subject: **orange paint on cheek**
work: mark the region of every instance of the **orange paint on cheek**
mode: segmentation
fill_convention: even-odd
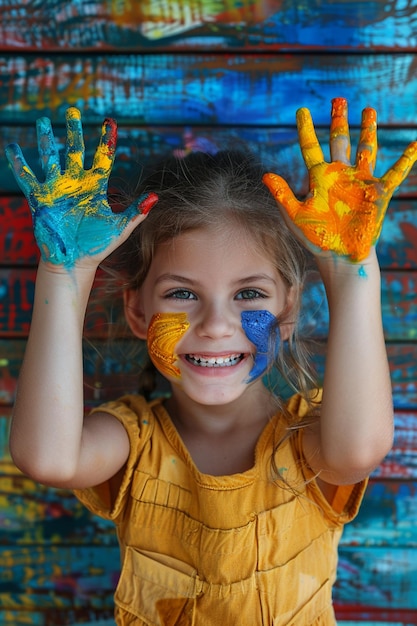
[[[186,313],[157,313],[152,318],[148,329],[147,340],[148,351],[152,361],[159,371],[164,375],[179,378],[181,374],[179,368],[174,365],[178,358],[175,352],[175,347],[190,326]]]

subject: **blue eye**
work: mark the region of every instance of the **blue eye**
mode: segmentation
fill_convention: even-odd
[[[260,298],[264,298],[266,297],[263,293],[258,290],[254,289],[245,289],[241,291],[236,295],[236,299],[243,300],[252,300]]]
[[[191,291],[184,289],[177,289],[172,291],[166,295],[166,298],[171,298],[175,299],[188,300],[197,299],[195,295]]]

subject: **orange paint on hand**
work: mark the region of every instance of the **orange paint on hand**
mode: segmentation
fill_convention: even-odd
[[[349,162],[350,158],[351,148],[349,134],[349,129],[347,115],[348,109],[347,100],[343,98],[336,98],[332,100],[330,138],[334,149],[338,146],[338,150],[340,157],[345,162]]]
[[[332,138],[341,134],[346,135],[348,134],[347,111],[347,101],[343,98],[334,98],[332,102],[331,119],[332,117],[331,138]]]
[[[153,363],[162,374],[179,378],[181,374],[179,369],[175,364],[177,357],[175,353],[175,347],[190,326],[186,313],[157,313],[152,318],[148,330],[147,344],[150,357]]]
[[[279,203],[285,206],[287,212],[292,221],[315,247],[323,251],[332,251],[338,255],[350,257],[354,261],[360,261],[368,256],[370,247],[375,244],[380,232],[384,213],[377,204],[378,195],[375,187],[368,187],[367,181],[358,179],[351,167],[339,162],[323,163],[323,167],[318,167],[312,172],[310,184],[311,196],[303,203],[299,202],[285,203],[285,189],[282,188],[281,181],[270,174],[264,175],[264,181]]]
[[[367,257],[371,246],[375,244],[380,234],[384,212],[381,212],[377,203],[378,195],[375,186],[369,187],[366,180],[358,180],[351,168],[339,162],[334,162],[326,165],[323,176],[312,182],[311,188],[316,201],[294,216],[294,223],[299,226],[314,245],[325,251],[331,250],[338,255],[350,257],[353,261],[360,261]],[[327,214],[323,222],[323,213]]]
[[[315,132],[311,117],[310,112],[307,108],[302,108],[297,111],[296,115],[297,125],[299,136],[300,147],[303,155],[304,160],[308,169],[316,163],[323,161],[323,154]]]
[[[310,191],[304,202],[298,200],[285,180],[276,174],[269,173],[264,175],[263,180],[279,204],[284,210],[295,227],[294,232],[314,254],[330,251],[359,263],[368,256],[371,248],[377,243],[388,204],[394,191],[406,177],[417,158],[417,142],[410,143],[398,160],[381,178],[375,178],[373,174],[377,151],[376,112],[371,107],[363,110],[361,130],[355,165],[350,165],[350,145],[347,115],[347,101],[343,98],[337,98],[332,101],[331,125],[330,129],[332,162],[326,163],[320,145],[317,139],[309,110],[304,108],[297,111],[297,125],[301,150],[309,173]]]

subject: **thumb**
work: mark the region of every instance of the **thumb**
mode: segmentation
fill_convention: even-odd
[[[290,217],[293,221],[300,209],[300,202],[295,196],[285,179],[273,173],[268,173],[264,175],[262,180],[276,200],[285,210],[289,217]]]
[[[130,220],[140,216],[147,216],[147,215],[158,200],[157,194],[153,192],[142,194],[139,198],[135,199],[131,204],[122,214]]]
[[[122,240],[126,240],[136,227],[145,219],[152,208],[158,200],[157,194],[153,192],[149,192],[142,195],[136,199],[122,212],[117,215],[117,222],[119,225],[119,232],[123,232]]]

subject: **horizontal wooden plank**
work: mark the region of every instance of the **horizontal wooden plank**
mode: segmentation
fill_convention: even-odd
[[[390,341],[414,341],[417,337],[417,271],[386,271],[382,273],[382,311],[386,339]],[[0,268],[0,337],[17,336],[26,336],[29,328],[34,294],[35,270],[24,268]],[[322,283],[313,275],[311,281],[306,285],[303,301],[303,307],[300,318],[301,329],[304,334],[317,338],[323,338],[327,335],[328,317],[327,304]],[[109,322],[112,318],[98,279],[92,295],[91,306],[86,321],[86,335],[91,336],[107,336]],[[111,302],[112,307],[115,302],[114,297]]]
[[[369,608],[362,610],[357,607],[352,607],[346,606],[341,608],[336,605],[336,612],[337,624],[341,626],[414,626],[417,622],[417,612],[412,610],[402,609],[404,610],[389,610]]]
[[[417,268],[417,202],[410,200],[393,199],[390,205],[385,218],[377,248],[379,262],[382,269],[395,268],[402,269],[413,268]]]
[[[135,186],[143,172],[151,170],[161,159],[174,154],[182,154],[188,150],[216,151],[220,149],[249,149],[264,163],[266,168],[279,173],[287,179],[296,193],[302,195],[308,191],[307,172],[301,154],[296,130],[293,125],[280,128],[264,127],[204,127],[200,126],[184,127],[129,127],[123,120],[119,120],[117,156],[110,181],[110,188],[128,190]],[[379,151],[375,175],[380,176],[392,166],[409,143],[415,140],[415,129],[381,128],[379,132]],[[9,143],[17,143],[21,145],[28,163],[38,176],[43,181],[43,174],[40,170],[35,127],[33,122],[30,127],[2,125],[0,110],[0,151]],[[18,194],[20,192],[5,158],[0,163],[0,194]],[[93,153],[96,148],[100,131],[99,126],[84,125],[86,152],[85,164],[87,168],[91,166]],[[396,196],[417,195],[417,165],[402,185]],[[327,159],[329,158],[329,128],[317,128],[317,135]],[[57,146],[63,155],[65,147],[65,130],[59,125],[54,124]],[[351,132],[352,150],[356,150],[359,137],[358,129],[353,128]],[[91,117],[89,110],[83,110],[86,118]],[[291,109],[294,118],[296,105]],[[62,114],[59,121],[64,119]]]
[[[84,351],[85,385],[84,391],[87,405],[93,405],[119,396],[127,392],[136,392],[143,359],[141,355],[142,346],[138,349],[129,342],[119,341],[104,343],[100,340],[90,340],[85,342]],[[393,391],[394,404],[398,410],[417,409],[417,345],[413,343],[388,343],[387,347]],[[12,405],[16,387],[17,379],[23,356],[25,340],[21,339],[0,339],[0,405]],[[325,364],[324,348],[316,345],[313,352],[319,381],[322,381]],[[164,388],[160,385],[161,392]]]
[[[391,609],[394,615],[397,610],[417,611],[417,580],[414,574],[417,567],[417,549],[407,550],[384,547],[375,548],[371,547],[357,546],[359,547],[342,547],[339,551],[339,557],[338,578],[335,585],[333,595],[335,604],[340,608],[345,606],[348,611],[359,609],[363,612],[373,609]]]
[[[107,614],[103,611],[95,611],[95,617],[92,617],[93,611],[92,609],[81,611],[53,611],[41,612],[33,610],[29,613],[26,611],[0,611],[0,623],[4,626],[58,626],[62,624],[71,624],[71,626],[114,626],[115,623],[113,618],[96,620],[96,616]],[[338,626],[415,626],[415,622],[393,621],[360,621],[356,620],[353,622],[338,619]],[[413,615],[410,619],[415,619]]]
[[[413,271],[388,271],[382,271],[381,290],[382,314],[385,336],[387,341],[415,341],[417,337],[417,273]],[[303,300],[303,306],[300,317],[301,330],[306,336],[325,337],[328,331],[328,312],[327,303],[322,283],[313,276],[310,282],[306,284]]]
[[[19,473],[6,474],[0,464],[1,483],[0,490],[0,545],[9,546],[17,545],[21,546],[78,545],[117,545],[117,541],[114,524],[89,513],[79,501],[69,491],[42,486]],[[384,547],[411,549],[417,548],[417,511],[415,505],[417,490],[417,482],[394,478],[395,474],[384,480],[378,479],[373,475],[365,495],[358,517],[351,523],[346,526],[340,545],[345,547],[361,546]]]
[[[417,479],[417,414],[412,411],[402,411],[397,409],[395,413],[395,424],[394,443],[391,450],[383,461],[373,473],[374,477],[390,479],[398,478],[407,479]],[[394,403],[396,398],[394,394]]]
[[[401,614],[396,611],[394,611],[391,616],[393,618],[389,621],[381,621],[381,616],[389,617],[385,611],[375,611],[371,612],[367,611],[358,614],[355,610],[352,616],[354,617],[358,615],[360,616],[353,621],[337,620],[337,624],[341,626],[414,626],[416,622],[406,621],[398,621],[402,619]],[[417,616],[416,612],[409,611],[404,619],[416,620]],[[343,615],[350,615],[350,611],[348,609]],[[361,616],[367,618],[362,622]],[[338,613],[336,613],[336,617],[338,618]]]
[[[108,115],[133,124],[163,124],[290,125],[294,123],[294,109],[307,105],[312,111],[316,124],[328,125],[330,100],[337,96],[347,97],[350,103],[351,121],[358,125],[363,107],[371,105],[378,110],[380,123],[415,127],[417,122],[415,114],[417,83],[414,72],[415,54],[385,55],[363,54],[311,54],[290,55],[238,53],[221,55],[204,54],[82,55],[26,55],[4,54],[0,59],[0,81],[8,87],[0,92],[0,124],[28,124],[41,115],[48,115],[55,121],[60,121],[68,105],[83,107],[85,120],[99,122]]]
[[[10,406],[6,406],[0,405],[0,475],[8,475],[12,476],[20,473],[12,462],[8,445],[10,424],[11,408]]]
[[[378,246],[378,255],[380,266],[384,269],[394,268],[399,269],[417,269],[417,200],[398,198],[392,200],[386,216]],[[0,257],[0,265],[34,265],[38,263],[39,253],[33,235],[31,214],[25,198],[21,196],[5,196],[0,198],[0,223],[2,227],[0,231],[0,249],[3,253]]]
[[[389,363],[392,384],[394,405],[398,411],[405,410],[414,410],[417,406],[417,345],[414,341],[407,343],[402,343],[388,342],[386,346]],[[322,346],[317,344],[313,344],[313,355],[319,381],[322,381],[325,367],[325,345]]]
[[[0,608],[12,610],[23,609],[73,609],[90,607],[111,610],[113,606],[113,593],[119,574],[119,550],[118,546],[94,547],[67,546],[35,547],[0,547],[0,562],[3,566],[0,570]]]
[[[38,249],[34,240],[31,214],[26,200],[23,196],[0,197],[0,248],[1,252],[0,261],[0,265],[33,265],[37,264],[39,257]]]
[[[85,609],[48,609],[40,610],[36,607],[32,607],[27,610],[16,610],[0,609],[0,623],[3,626],[53,626],[68,625],[75,626],[78,624],[85,626],[115,626],[114,618],[110,617],[114,612],[111,610],[99,610],[90,606]]]
[[[16,329],[18,334],[26,334],[29,328],[31,313],[33,304],[34,290],[34,282],[35,276],[32,270],[2,270],[0,273],[0,311],[0,333],[8,330],[12,332]]]
[[[14,546],[33,545],[65,545],[69,546],[86,545],[118,546],[114,523],[91,514],[86,509],[69,490],[55,489],[39,484],[17,472],[6,474],[0,463],[1,484],[0,489],[0,545]]]
[[[417,511],[415,505],[417,490],[417,483],[394,478],[383,480],[375,479],[375,473],[367,488],[363,502],[356,519],[345,526],[340,546],[347,547],[361,546],[365,547],[380,547],[387,546],[392,548],[415,549],[417,545]],[[417,439],[417,430],[413,435]]]
[[[96,548],[92,546],[47,546],[51,533],[45,537],[38,533],[36,539],[42,541],[42,547],[31,545],[0,548],[0,561],[6,565],[0,572],[0,607],[15,610],[19,608],[42,607],[46,609],[84,606],[90,601],[97,608],[111,602],[110,597],[118,572],[118,547],[107,544]],[[399,535],[390,532],[390,523],[399,517],[406,537],[415,532],[415,514],[410,515],[407,529],[407,515],[413,507],[415,484],[404,499],[404,488],[401,484],[397,507],[389,513],[389,503],[385,499],[387,494],[377,490],[379,485],[372,485],[368,509],[365,504],[357,520],[363,512],[367,523],[366,514],[373,517],[370,530],[375,529],[376,539],[371,545],[351,545],[344,539],[339,551],[340,559],[335,594],[335,601],[339,607],[354,605],[362,610],[379,609],[415,609],[415,584],[410,576],[415,567],[416,549],[393,548]],[[379,520],[381,534],[387,518],[388,537],[381,535],[383,547],[374,548],[379,531],[374,519]],[[355,542],[364,538],[363,528],[359,528],[355,534],[352,530],[351,539]],[[79,518],[77,525],[80,534],[89,531]],[[55,516],[62,515],[62,507],[55,509]],[[409,498],[408,509],[404,510],[404,502]],[[26,509],[20,506],[20,512],[27,516]],[[349,524],[345,533],[353,526]],[[52,505],[48,513],[51,517]],[[52,535],[58,537],[56,531]]]
[[[137,347],[136,342],[122,341],[103,342],[102,340],[86,340],[84,346],[85,385],[84,390],[87,406],[110,400],[129,392],[136,392],[143,359],[142,354],[143,344]],[[393,391],[394,404],[397,410],[413,410],[417,408],[417,343],[388,343],[387,348]],[[0,406],[12,405],[16,388],[17,380],[23,357],[25,339],[0,339]],[[315,345],[313,354],[319,381],[322,382],[325,363],[325,347]],[[159,389],[162,393],[166,388],[159,384]],[[282,394],[286,393],[283,387]]]
[[[381,479],[392,480],[396,479],[417,480],[417,424],[416,403],[414,399],[414,409],[405,411],[397,408],[395,412],[395,430],[393,447],[386,457],[374,471],[372,475],[375,479]],[[11,476],[19,475],[18,471],[12,463],[8,446],[11,406],[0,405],[0,474]],[[89,399],[87,394],[86,405],[86,411],[90,410],[91,406],[99,404],[107,400],[113,400],[125,393],[136,393],[136,384],[132,376],[130,388],[126,386],[121,389],[115,389],[110,386],[103,389],[103,398],[97,397]],[[394,393],[394,402],[396,402],[396,397]],[[416,395],[416,389],[413,394]]]
[[[315,49],[380,48],[402,49],[414,46],[415,16],[413,3],[404,4],[399,0],[387,3],[380,0],[371,2],[318,0],[314,2],[296,4],[281,0],[267,2],[230,0],[225,3],[185,1],[161,2],[146,0],[136,3],[120,0],[116,4],[95,0],[88,3],[66,3],[61,0],[44,0],[41,6],[28,4],[17,7],[12,3],[4,3],[0,8],[0,47],[4,49],[73,49],[122,50],[127,49],[140,51],[164,47],[179,49],[257,49],[281,50],[310,47]]]
[[[392,480],[396,479],[417,480],[417,424],[416,403],[414,400],[414,410],[405,411],[400,409],[396,409],[395,416],[395,428],[394,443],[392,449],[372,474],[375,479],[381,479]],[[11,460],[8,445],[8,438],[11,408],[10,406],[0,405],[0,475],[11,476],[19,475],[18,471],[13,464]],[[103,398],[87,400],[88,405],[87,410],[93,405],[97,405],[101,402],[119,397],[124,390],[114,390],[109,385],[109,389],[104,388]],[[134,393],[136,386],[132,378],[130,389],[124,389],[128,392]],[[416,395],[416,389],[413,394]]]
[[[0,608],[12,610],[36,608],[57,609],[86,607],[90,604],[95,608],[111,609],[112,597],[118,574],[118,548],[111,546],[103,547],[33,547],[0,548],[0,561],[6,565],[0,572]],[[417,611],[416,579],[412,574],[416,567],[417,551],[386,548],[341,547],[340,551],[338,575],[334,590],[334,599],[338,608],[379,609]]]
[[[85,384],[84,389],[86,405],[90,406],[109,399],[113,399],[126,393],[137,391],[138,380],[144,360],[145,349],[143,343],[137,346],[137,342],[129,342],[122,340],[111,342],[85,340],[84,345],[84,362]],[[0,406],[12,405],[20,368],[22,363],[25,345],[25,339],[0,340]]]

